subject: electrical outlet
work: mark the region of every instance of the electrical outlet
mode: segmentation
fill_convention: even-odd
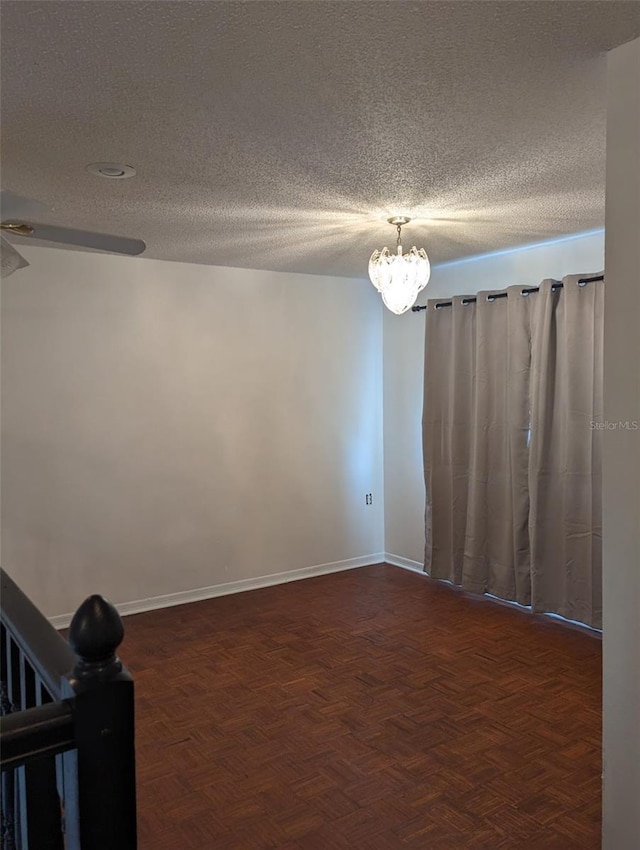
[[[370,493],[366,494],[365,495],[365,504],[368,505],[372,505],[372,494]]]

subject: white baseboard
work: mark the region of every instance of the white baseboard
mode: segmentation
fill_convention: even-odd
[[[293,570],[254,578],[246,579],[190,590],[121,603],[114,605],[122,616],[139,613],[203,600],[308,578],[315,576],[353,569],[384,562],[386,557],[384,553],[375,553],[370,555]],[[56,629],[67,628],[74,614],[63,614],[47,618]]]
[[[385,553],[384,558],[385,562],[391,565],[397,566],[408,570],[424,574],[424,565],[420,562],[409,559],[389,553]]]

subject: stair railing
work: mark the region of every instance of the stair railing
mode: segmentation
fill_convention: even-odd
[[[99,595],[90,596],[77,610],[70,624],[67,643],[6,573],[0,569],[1,609],[0,729],[1,805],[0,841],[2,850],[136,850],[136,807],[133,680],[115,653],[125,634],[116,608]]]

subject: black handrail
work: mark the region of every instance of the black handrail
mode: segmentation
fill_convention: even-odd
[[[61,679],[73,669],[76,658],[69,645],[5,571],[0,569],[0,582],[2,613],[2,621],[23,654],[29,658],[32,667],[54,699],[61,699],[62,695]]]
[[[136,850],[136,804],[133,679],[115,653],[125,634],[116,608],[99,595],[90,596],[76,611],[69,628],[68,645],[9,576],[0,570],[2,642],[0,688],[0,751],[2,818],[0,834],[1,850],[13,850],[17,847],[63,850]]]
[[[76,746],[73,713],[71,706],[67,701],[51,703],[10,714],[3,718],[1,726],[2,770],[7,771],[28,763],[33,760],[61,753],[72,749]]]

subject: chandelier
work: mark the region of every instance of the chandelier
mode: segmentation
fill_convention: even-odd
[[[402,314],[414,304],[420,291],[427,285],[430,275],[430,263],[425,250],[412,247],[408,253],[403,255],[401,241],[401,227],[411,220],[405,216],[396,216],[388,219],[389,223],[395,225],[397,229],[396,254],[391,254],[386,247],[381,251],[375,250],[370,258],[368,269],[371,281],[381,295],[385,306],[395,314]]]

